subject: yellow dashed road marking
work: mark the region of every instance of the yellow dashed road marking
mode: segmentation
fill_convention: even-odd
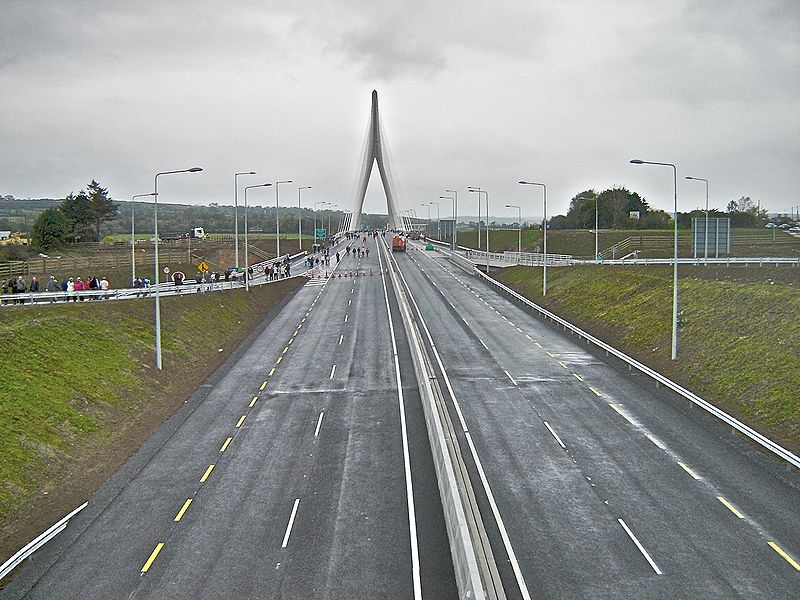
[[[192,502],[191,498],[186,500],[186,501],[182,507],[179,511],[174,519],[174,523],[180,521],[182,517]]]
[[[202,477],[201,476],[200,482],[203,483],[207,480],[210,474],[214,468],[216,464],[210,464],[209,466]]]
[[[165,543],[162,542],[158,543],[148,559],[142,568],[140,573],[146,573],[156,558],[163,547]]]

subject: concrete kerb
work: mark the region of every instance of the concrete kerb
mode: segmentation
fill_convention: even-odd
[[[480,529],[475,520],[481,519],[473,494],[468,494],[467,487],[472,484],[464,478],[467,473],[466,466],[458,463],[460,456],[453,447],[455,440],[454,436],[446,434],[443,421],[446,411],[435,374],[430,366],[413,313],[393,267],[388,270],[406,331],[428,431],[453,562],[457,585],[460,597],[478,600],[505,599],[500,582],[492,582],[492,571],[487,563],[486,554],[491,555],[491,548],[483,542]]]
[[[552,321],[572,333],[628,365],[629,369],[634,369],[681,396],[723,422],[789,465],[800,470],[800,458],[770,439],[689,390],[610,345],[589,334],[571,323],[538,305],[473,266],[471,272],[497,288],[503,293],[544,318]],[[455,259],[453,263],[461,266]]]

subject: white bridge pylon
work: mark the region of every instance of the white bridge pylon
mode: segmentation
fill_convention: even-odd
[[[354,210],[346,227],[349,232],[361,228],[363,205],[369,181],[373,168],[373,163],[377,164],[387,201],[389,224],[390,228],[400,230],[408,230],[408,224],[397,209],[396,196],[392,187],[386,156],[386,146],[381,131],[378,107],[377,90],[372,91],[372,104],[365,151],[363,156],[355,201]]]

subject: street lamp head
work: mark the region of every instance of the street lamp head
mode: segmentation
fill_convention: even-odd
[[[643,161],[639,159],[633,159],[629,161],[632,164],[644,164],[644,161]]]
[[[188,168],[187,172],[193,173],[196,172],[200,172],[204,170],[200,167],[193,167],[189,169]]]
[[[521,184],[529,184],[529,182],[522,180],[517,183]]]

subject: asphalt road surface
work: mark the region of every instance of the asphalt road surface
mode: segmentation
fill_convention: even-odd
[[[430,337],[426,341],[447,399],[509,598],[800,598],[800,481],[797,475],[729,431],[717,421],[599,355],[582,343],[546,324],[437,254],[412,243],[408,252],[394,255]]]
[[[370,239],[369,258],[345,254],[332,279],[310,280],[264,329],[255,333],[173,418],[164,424],[120,471],[106,482],[67,529],[35,555],[0,594],[4,598],[78,599],[327,598],[457,598],[451,559],[420,400],[399,313],[374,240]]]

